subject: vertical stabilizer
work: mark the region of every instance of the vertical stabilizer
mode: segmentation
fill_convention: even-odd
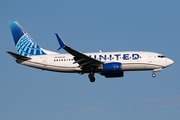
[[[25,56],[41,55],[42,55],[46,54],[33,40],[27,33],[18,23],[19,22],[14,21],[10,21],[9,24],[14,40],[17,52],[18,52],[18,54]]]

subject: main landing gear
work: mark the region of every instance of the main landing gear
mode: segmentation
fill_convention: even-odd
[[[96,81],[95,80],[94,73],[92,71],[91,74],[90,72],[88,76],[90,80],[92,82]]]

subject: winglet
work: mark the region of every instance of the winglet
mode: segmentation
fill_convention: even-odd
[[[60,47],[57,51],[66,46],[66,45],[57,33],[55,33],[56,36],[58,40]]]

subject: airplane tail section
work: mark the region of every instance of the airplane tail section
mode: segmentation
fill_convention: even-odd
[[[42,55],[46,54],[33,40],[28,34],[18,23],[19,22],[14,21],[10,21],[9,24],[12,34],[12,36],[13,36],[16,48],[18,54],[24,56]]]

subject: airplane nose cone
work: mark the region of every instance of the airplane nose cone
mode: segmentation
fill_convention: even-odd
[[[172,65],[174,62],[173,60],[169,59],[167,61],[168,66]]]
[[[174,62],[174,61],[170,59],[169,63],[170,63],[171,66]]]

